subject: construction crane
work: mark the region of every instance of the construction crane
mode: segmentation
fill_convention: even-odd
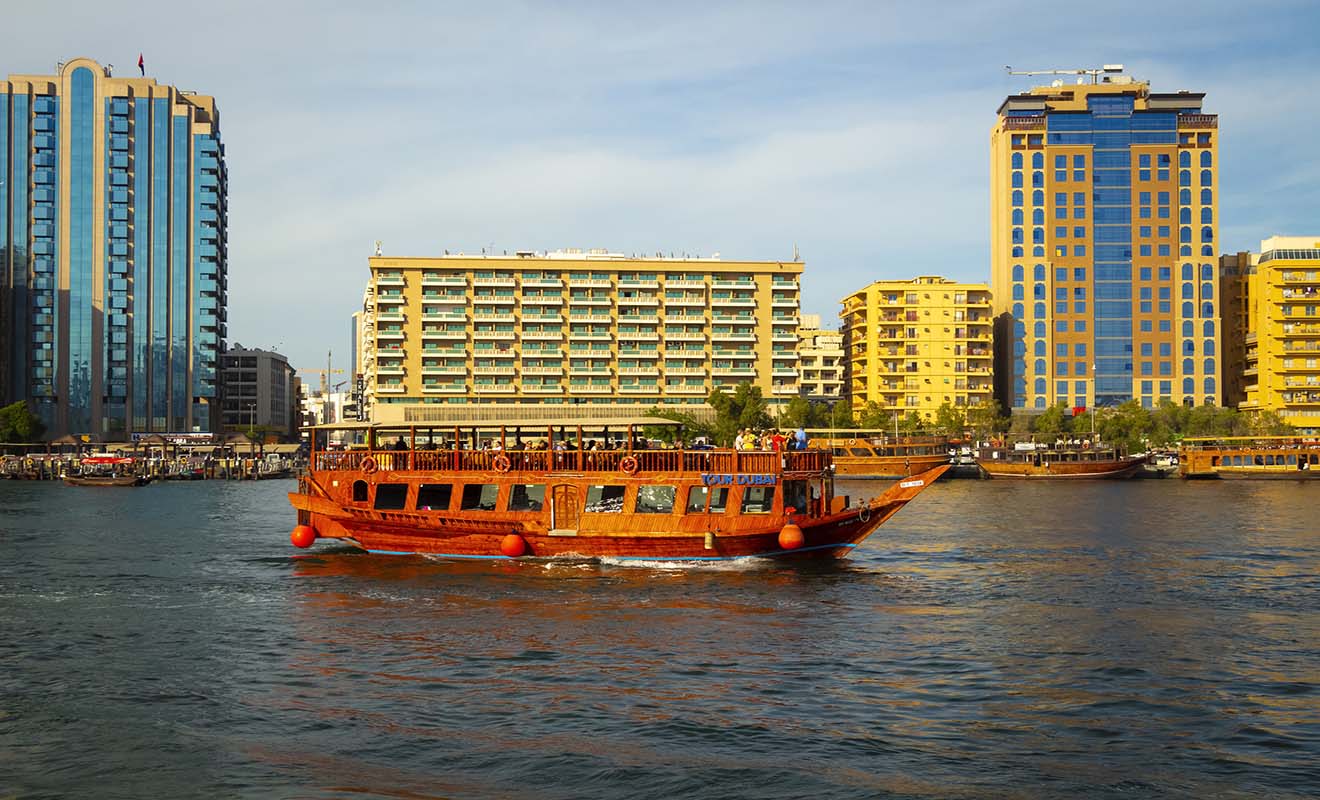
[[[1093,83],[1100,83],[1100,75],[1110,75],[1122,73],[1124,69],[1123,64],[1107,64],[1099,68],[1087,69],[1063,69],[1014,71],[1011,66],[1006,65],[1005,69],[1009,75],[1026,76],[1051,75],[1067,75],[1090,76]]]
[[[317,374],[320,376],[320,393],[323,398],[328,398],[330,392],[329,379],[331,375],[340,374],[344,374],[344,369],[331,369],[331,352],[327,352],[327,367],[323,370],[313,370],[307,369],[299,370],[298,373]],[[341,383],[336,386],[344,384]]]

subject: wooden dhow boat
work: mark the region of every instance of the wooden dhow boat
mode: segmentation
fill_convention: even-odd
[[[950,462],[947,437],[921,436],[901,436],[875,431],[822,430],[808,432],[808,448],[832,452],[836,476],[856,479],[905,477],[918,474]]]
[[[1090,440],[1071,439],[1052,443],[1021,442],[1006,446],[1004,442],[993,442],[979,449],[976,462],[990,478],[1010,478],[1044,480],[1124,479],[1134,477],[1147,461],[1144,455],[1129,456],[1119,448]]]
[[[1274,437],[1199,437],[1184,439],[1180,445],[1178,457],[1179,475],[1188,479],[1305,480],[1320,479],[1320,438],[1278,436]]]
[[[149,481],[146,477],[132,473],[136,466],[133,458],[104,454],[96,454],[82,457],[79,461],[78,472],[63,475],[65,485],[91,487],[133,487],[146,485]]]
[[[612,558],[624,560],[707,561],[754,557],[843,557],[948,469],[944,463],[895,483],[874,500],[858,504],[835,492],[832,454],[821,450],[783,451],[644,449],[631,428],[616,448],[584,449],[581,427],[575,437],[550,430],[544,440],[529,445],[503,429],[485,433],[455,429],[438,443],[432,431],[369,425],[352,426],[362,445],[339,451],[325,449],[326,434],[344,425],[313,428],[309,468],[289,500],[298,513],[291,539],[299,547],[309,547],[318,539],[342,539],[370,552],[484,559],[517,558]]]

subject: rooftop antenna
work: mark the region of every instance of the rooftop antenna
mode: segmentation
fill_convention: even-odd
[[[379,257],[382,256],[382,240],[375,240],[375,256]]]
[[[1020,70],[1014,70],[1010,65],[1005,65],[1006,72],[1010,75],[1026,76],[1049,75],[1074,75],[1083,77],[1077,82],[1081,83],[1085,76],[1091,76],[1091,83],[1100,83],[1100,75],[1108,75],[1122,73],[1125,65],[1119,64],[1106,64],[1099,68],[1081,69]]]

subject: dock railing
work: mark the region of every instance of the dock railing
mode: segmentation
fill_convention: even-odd
[[[790,451],[676,450],[509,450],[362,450],[316,451],[314,469],[321,471],[342,471],[569,472],[607,473],[628,472],[623,467],[636,465],[635,474],[681,473],[775,474],[784,473],[816,473],[829,469],[832,463],[832,454],[819,450]],[[507,470],[498,470],[505,462],[496,460],[502,456],[508,459]]]

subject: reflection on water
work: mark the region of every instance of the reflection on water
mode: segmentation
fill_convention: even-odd
[[[0,667],[0,751],[24,754],[4,761],[19,794],[85,795],[654,797],[707,796],[949,797],[1315,795],[1320,736],[1316,681],[1320,582],[1309,485],[1147,482],[1071,486],[955,480],[927,492],[843,562],[796,565],[772,561],[693,571],[591,563],[456,562],[370,555],[323,544],[305,555],[287,546],[286,486],[209,484],[83,495],[71,506],[63,487],[0,487],[14,512],[0,515],[0,591],[7,617]],[[858,497],[883,491],[883,483],[860,482],[845,489]]]

